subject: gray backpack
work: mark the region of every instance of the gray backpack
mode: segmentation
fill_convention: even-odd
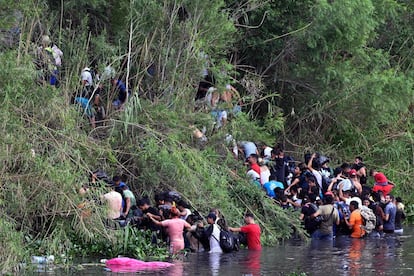
[[[376,217],[373,211],[369,208],[365,206],[363,206],[360,208],[360,212],[363,220],[363,224],[362,228],[366,231],[367,234],[371,233],[375,228],[376,224]]]

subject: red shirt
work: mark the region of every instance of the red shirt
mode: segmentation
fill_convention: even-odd
[[[242,233],[246,233],[246,236],[248,249],[253,250],[261,250],[261,243],[260,239],[261,233],[260,226],[257,224],[250,224],[243,226],[240,228]]]
[[[250,167],[250,168],[256,172],[260,175],[261,175],[260,167],[256,162],[255,164],[251,164]]]

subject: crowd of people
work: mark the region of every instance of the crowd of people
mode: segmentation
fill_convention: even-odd
[[[304,227],[311,237],[317,239],[332,239],[337,235],[349,235],[354,238],[361,238],[369,236],[376,236],[380,237],[386,234],[403,232],[402,222],[405,218],[404,205],[400,197],[396,198],[391,194],[395,185],[381,172],[374,169],[368,170],[361,156],[356,156],[353,163],[344,163],[336,168],[330,168],[330,158],[316,153],[305,154],[303,162],[296,162],[290,157],[284,155],[283,148],[278,145],[273,148],[263,145],[258,148],[254,142],[239,142],[240,150],[246,157],[246,177],[259,188],[263,189],[267,196],[271,198],[284,209],[293,209],[300,210],[300,218],[303,222]],[[368,185],[369,176],[374,180],[373,185]]]
[[[154,207],[148,197],[137,199],[122,177],[117,175],[110,179],[105,172],[98,170],[91,174],[90,183],[83,185],[78,192],[88,200],[96,200],[107,205],[106,222],[107,227],[117,229],[128,225],[152,232],[151,243],[156,244],[163,242],[169,245],[170,253],[176,254],[185,248],[197,252],[207,251],[211,253],[222,253],[223,249],[220,240],[222,231],[232,232],[231,238],[246,245],[250,250],[257,250],[261,249],[260,237],[261,233],[259,225],[255,223],[253,214],[247,212],[244,218],[246,225],[239,227],[229,227],[220,211],[216,208],[212,208],[207,216],[203,217],[196,211],[192,211],[189,206],[182,198],[180,194],[174,191],[167,191],[156,194],[154,198],[155,202]],[[91,190],[103,183],[109,190],[98,198],[92,199]]]
[[[245,161],[246,169],[246,179],[282,208],[288,210],[295,210],[303,223],[303,227],[313,239],[333,239],[338,235],[348,235],[353,238],[376,237],[403,232],[402,223],[405,217],[403,203],[400,197],[394,198],[391,193],[395,185],[381,172],[372,169],[368,172],[361,156],[357,156],[352,164],[344,163],[336,168],[331,168],[329,158],[319,154],[305,154],[303,162],[297,162],[285,155],[280,144],[273,148],[261,144],[258,148],[255,143],[243,141],[237,144],[239,153]],[[261,250],[261,227],[255,223],[254,214],[246,213],[244,217],[245,225],[238,227],[229,227],[220,211],[216,208],[212,208],[207,216],[203,217],[186,203],[178,192],[168,191],[156,194],[153,205],[148,197],[138,199],[120,176],[114,176],[111,180],[103,171],[95,171],[91,176],[91,183],[81,188],[80,193],[84,196],[98,182],[104,182],[109,190],[100,199],[108,204],[107,227],[117,228],[128,225],[152,232],[152,242],[157,245],[162,241],[170,245],[170,253],[175,254],[186,248],[194,252],[207,251],[213,253],[226,252],[221,242],[223,231],[232,233],[232,237],[252,250]],[[368,184],[371,176],[375,182],[371,188]]]

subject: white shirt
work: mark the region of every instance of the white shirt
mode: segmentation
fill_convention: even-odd
[[[315,170],[312,170],[312,174],[314,175],[318,185],[320,189],[323,189],[322,184],[322,177],[320,172]]]
[[[217,224],[213,224],[213,230],[211,236],[209,237],[210,249],[209,253],[220,253],[224,252],[222,250],[219,242],[220,238],[220,230]]]
[[[266,147],[264,150],[264,158],[269,160],[271,158],[271,154],[272,148],[270,147]]]
[[[349,179],[345,179],[341,181],[338,185],[338,186],[341,185],[342,185],[342,190],[345,191],[350,191],[352,188],[352,183]]]
[[[187,208],[185,208],[186,214],[187,215],[181,216],[181,219],[186,220],[187,219],[190,214],[191,216],[191,210]]]
[[[63,57],[63,52],[55,45],[53,45],[52,49],[54,53],[53,54],[54,60],[55,58],[55,64],[60,67],[62,62],[61,57],[62,55]]]
[[[260,179],[262,186],[265,183],[269,182],[270,174],[271,176],[270,170],[266,167],[268,166],[262,166],[260,167],[261,169]]]
[[[260,179],[260,175],[255,171],[251,169],[247,172],[246,176],[247,175],[252,181],[254,181],[258,179]]]
[[[111,191],[103,195],[103,197],[107,202],[108,206],[108,210],[107,217],[110,219],[115,219],[120,217],[122,209],[122,198],[121,194],[115,191]]]

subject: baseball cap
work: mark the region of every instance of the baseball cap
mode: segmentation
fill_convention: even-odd
[[[210,218],[214,220],[215,222],[216,218],[216,214],[214,213],[209,213],[207,217],[207,219]]]

